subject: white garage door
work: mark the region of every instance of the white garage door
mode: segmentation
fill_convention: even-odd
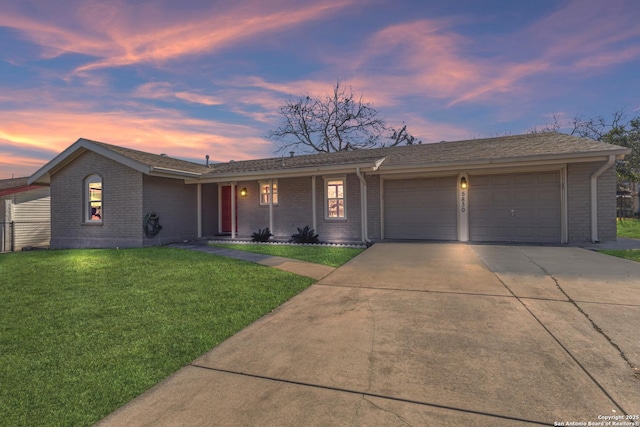
[[[520,242],[543,243],[559,243],[561,239],[561,197],[559,172],[471,176],[469,184],[469,217],[470,237],[472,241]]]
[[[445,178],[386,180],[384,184],[384,238],[389,239],[457,240],[457,221],[456,212],[457,200],[456,177],[445,177]]]

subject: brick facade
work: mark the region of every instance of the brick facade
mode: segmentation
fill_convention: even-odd
[[[143,244],[142,217],[142,174],[128,167],[92,152],[87,151],[76,158],[63,168],[51,175],[51,209],[52,213],[51,232],[51,248],[98,248],[121,247],[139,247]],[[86,193],[84,186],[84,179],[93,174],[101,175],[103,182],[103,220],[101,224],[87,224],[84,219],[84,208]]]
[[[194,239],[198,236],[197,211],[198,185],[185,184],[183,180],[149,176],[93,152],[86,151],[51,175],[51,206],[52,210],[51,243],[52,248],[133,247],[164,244],[177,241]],[[339,242],[362,242],[360,182],[355,173],[343,175],[346,179],[346,219],[325,219],[325,176],[316,175],[316,230],[322,241]],[[312,177],[278,178],[278,203],[273,206],[273,234],[280,240],[285,240],[295,233],[297,227],[313,226],[312,205]],[[590,241],[590,178],[603,162],[571,163],[567,167],[567,189],[568,236],[570,244]],[[238,238],[248,238],[255,231],[269,226],[269,205],[260,205],[260,189],[258,180],[236,182],[238,189],[247,188],[247,197],[238,197]],[[615,209],[615,167],[602,174],[598,182],[599,202],[598,207],[600,241],[616,240]],[[219,184],[202,184],[202,236],[212,236],[219,233]],[[85,192],[84,181],[91,174],[101,175],[103,182],[103,220],[101,224],[88,223],[84,219]],[[381,180],[379,175],[365,175],[367,191],[368,239],[380,240],[381,207],[380,202]],[[145,237],[142,226],[144,215],[152,210],[158,214],[163,228],[157,236],[151,238]]]
[[[286,240],[300,228],[306,226],[313,227],[312,202],[312,177],[302,177],[300,178],[278,178],[278,204],[273,204],[273,227],[271,231],[278,240]],[[346,178],[346,219],[325,219],[325,181],[323,176],[316,176],[316,232],[322,241],[341,242],[362,242],[361,229],[360,190],[360,182],[355,174],[348,174]],[[249,237],[252,233],[269,226],[269,205],[260,205],[260,190],[259,181],[243,181],[237,183],[238,189],[247,188],[248,195],[244,197],[238,197],[238,237]],[[377,176],[372,180],[375,184]]]
[[[197,187],[193,185],[186,185],[182,180],[148,176],[128,167],[92,152],[87,151],[74,160],[51,177],[52,214],[51,248],[96,248],[135,247],[164,244],[177,241],[197,238]],[[94,174],[101,176],[103,183],[102,224],[90,223],[84,220],[84,208],[86,193],[84,186],[85,178]],[[143,229],[143,217],[152,210],[158,214],[163,228],[156,236],[150,238],[145,236]],[[203,185],[203,199],[213,193],[217,193],[217,185]],[[217,209],[214,205],[213,212],[204,211],[217,219]]]
[[[139,222],[142,227],[143,217],[150,212],[155,212],[159,217],[159,223],[164,228],[155,236],[151,237],[143,236],[143,246],[158,245],[179,241],[195,239],[197,235],[197,185],[185,185],[181,180],[143,175],[143,204]]]
[[[590,181],[591,176],[602,166],[603,162],[591,162],[587,163],[572,163],[567,166],[567,198],[568,232],[569,243],[576,244],[589,242],[591,238],[591,204]],[[616,240],[616,178],[615,167],[611,167],[598,178],[598,234],[601,242]]]
[[[218,233],[218,184],[202,184],[201,188],[202,194],[202,236],[212,236]]]

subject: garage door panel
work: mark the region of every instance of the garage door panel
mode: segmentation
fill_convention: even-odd
[[[560,209],[560,181],[559,172],[542,172],[537,173],[470,176],[469,205],[469,217],[470,237],[471,241],[505,241],[542,243],[559,242],[561,238]]]
[[[556,187],[556,185],[558,182],[558,177],[557,173],[547,173],[543,174],[539,174],[538,177],[538,183],[541,184],[548,184],[552,187]]]
[[[497,241],[503,240],[509,238],[511,234],[511,227],[495,226],[490,227],[486,226],[479,226],[474,230],[478,238],[475,240],[484,241],[490,241],[493,239]]]
[[[445,178],[391,180],[385,181],[385,211],[384,216],[385,238],[395,239],[455,240],[457,236],[457,219],[456,210],[457,202],[456,177],[447,177]]]
[[[529,174],[520,174],[516,175],[510,175],[514,177],[509,181],[517,185],[529,185],[534,183],[535,182],[535,178],[533,175]]]
[[[536,227],[530,226],[516,226],[515,228],[516,236],[517,236],[524,239],[535,239],[538,234],[538,230],[540,230]]]
[[[539,227],[538,230],[538,234],[539,236],[549,240],[549,242],[554,242],[557,237],[556,232],[557,234],[557,228],[555,227]]]

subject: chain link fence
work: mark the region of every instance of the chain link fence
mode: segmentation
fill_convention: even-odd
[[[48,221],[12,221],[10,222],[0,222],[0,252],[10,252],[26,250],[37,248],[44,248],[49,246],[51,233],[51,223]]]

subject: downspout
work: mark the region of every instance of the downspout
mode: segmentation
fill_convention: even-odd
[[[367,202],[367,186],[366,181],[363,175],[360,171],[359,166],[356,170],[356,174],[360,181],[360,185],[361,201],[360,205],[361,207],[361,225],[362,239],[364,243],[369,241],[367,232],[368,228]]]
[[[198,182],[197,187],[197,236],[198,238],[202,238],[202,184]]]
[[[591,177],[590,183],[591,199],[591,241],[594,243],[599,243],[598,230],[598,215],[597,208],[598,202],[597,181],[600,176],[614,164],[616,159],[615,155],[610,155],[606,163],[601,166]]]
[[[312,195],[312,228],[317,231],[317,226],[316,199],[316,177],[314,174],[311,178],[312,183],[312,187],[311,191]]]
[[[274,233],[273,224],[273,179],[269,179],[269,229],[272,234]]]
[[[237,228],[236,219],[236,182],[232,182],[231,185],[231,238],[234,239],[236,238],[236,226]]]

